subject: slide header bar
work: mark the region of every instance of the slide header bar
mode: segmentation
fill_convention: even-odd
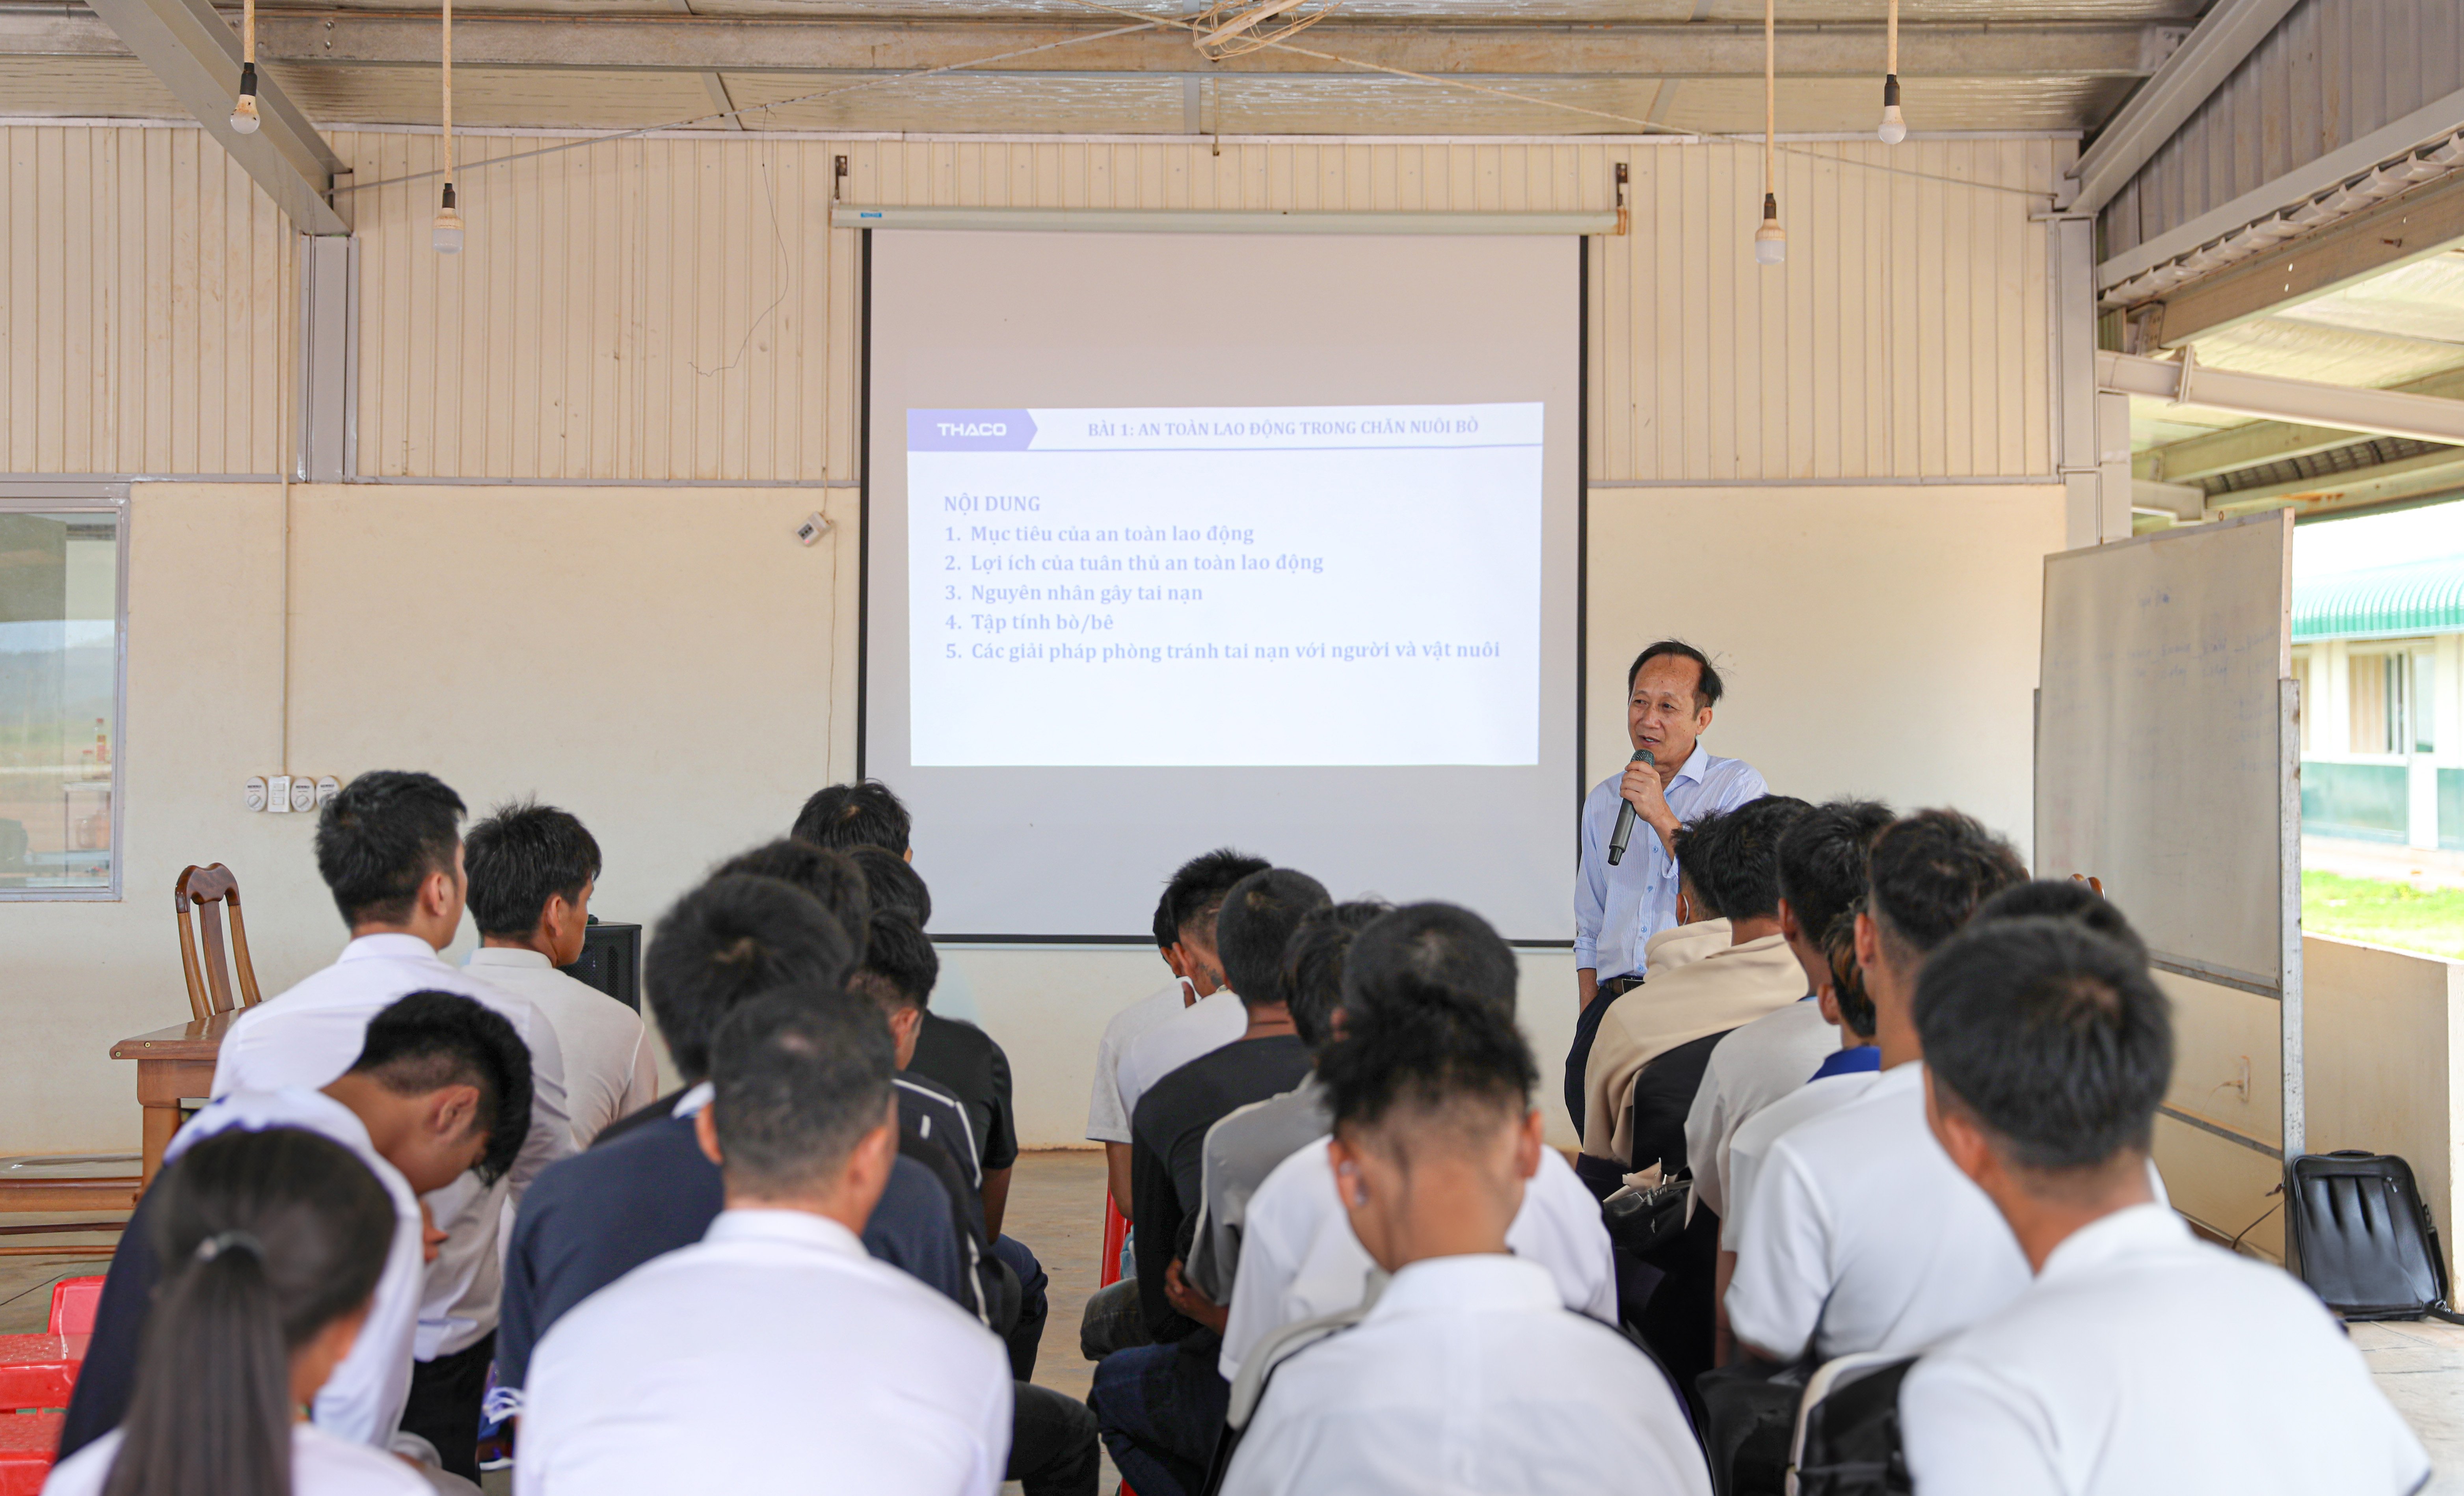
[[[1616,211],[1337,211],[1018,209],[991,207],[863,207],[841,205],[832,209],[832,227],[842,229],[950,230],[1036,231],[1518,235],[1614,234],[1618,228]]]
[[[1397,450],[1538,447],[1542,439],[1543,405],[1538,403],[1385,407],[967,409],[911,408],[907,413],[909,451],[1116,452],[1218,451]]]

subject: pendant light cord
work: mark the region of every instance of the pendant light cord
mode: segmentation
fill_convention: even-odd
[[[1766,196],[1771,199],[1775,194],[1775,0],[1766,0],[1765,10],[1766,52],[1766,127],[1764,143]]]

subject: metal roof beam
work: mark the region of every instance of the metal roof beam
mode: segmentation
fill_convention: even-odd
[[[2102,351],[2097,355],[2098,386],[2108,391],[2167,400],[2176,404],[2269,419],[2453,445],[2464,445],[2464,401],[2391,390],[2372,389],[2238,372],[2197,364],[2194,360],[2164,361]]]
[[[2072,209],[2093,212],[2111,200],[2265,38],[2298,0],[2217,0],[2181,46],[2123,105],[2080,156],[2071,174],[2079,187]]]
[[[1111,29],[1112,22],[998,18],[889,21],[843,16],[709,16],[675,11],[590,14],[464,11],[455,16],[456,65],[694,72],[896,72],[945,66]],[[1387,66],[1441,75],[1757,77],[1763,67],[1761,28],[1666,23],[1572,25],[1330,20],[1309,33],[1311,50],[1351,55]],[[1901,28],[1902,76],[1915,89],[1925,77],[2145,77],[2179,29],[2143,22],[2051,22],[2019,25],[1914,24]],[[260,60],[294,64],[434,65],[437,12],[261,9],[257,19]],[[1183,32],[1160,29],[1083,42],[1001,63],[1001,72],[1356,74],[1342,63],[1268,47],[1216,65],[1198,61]],[[1789,77],[1880,77],[1885,54],[1880,26],[1809,24],[1778,28],[1778,73]],[[0,55],[121,55],[109,33],[74,12],[0,6]]]
[[[89,0],[95,14],[166,87],[301,231],[317,235],[349,234],[351,225],[329,198],[337,175],[349,169],[272,78],[259,74],[259,132],[244,136],[231,129],[229,120],[238,85],[243,46],[232,27],[205,0]]]
[[[2352,429],[2307,424],[2261,421],[2151,448],[2134,455],[2134,474],[2141,479],[2185,484],[2199,478],[2350,445],[2358,434]],[[2396,392],[2449,399],[2464,398],[2464,370],[2450,370],[2391,387]]]

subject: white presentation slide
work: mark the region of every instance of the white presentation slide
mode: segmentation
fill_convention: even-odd
[[[1142,408],[908,409],[907,454],[912,762],[918,767],[1100,767],[1531,765],[1540,762],[1543,404]]]

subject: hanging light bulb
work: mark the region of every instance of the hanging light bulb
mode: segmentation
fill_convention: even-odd
[[[234,132],[243,135],[254,135],[260,128],[255,63],[254,0],[244,0],[243,29],[243,63],[235,105],[229,121]]]
[[[1886,73],[1883,95],[1883,111],[1877,134],[1882,143],[1896,145],[1904,140],[1907,132],[1900,105],[1900,86],[1897,75],[1897,38],[1898,0],[1889,0],[1886,23]]]
[[[1775,192],[1775,0],[1766,0],[1766,121],[1764,172],[1765,187],[1763,222],[1755,233],[1754,255],[1756,263],[1767,266],[1784,263],[1786,253],[1786,235],[1779,222]]]
[[[458,254],[464,247],[465,224],[455,206],[454,188],[450,181],[443,187],[441,207],[432,226],[432,248],[441,254]]]
[[[441,64],[442,68],[441,94],[443,181],[440,209],[432,225],[432,250],[441,254],[457,254],[463,250],[466,225],[455,205],[451,99],[451,0],[444,0],[442,11]]]
[[[257,134],[261,124],[256,95],[255,66],[252,61],[243,64],[238,95],[229,121],[232,129],[242,135]]]

